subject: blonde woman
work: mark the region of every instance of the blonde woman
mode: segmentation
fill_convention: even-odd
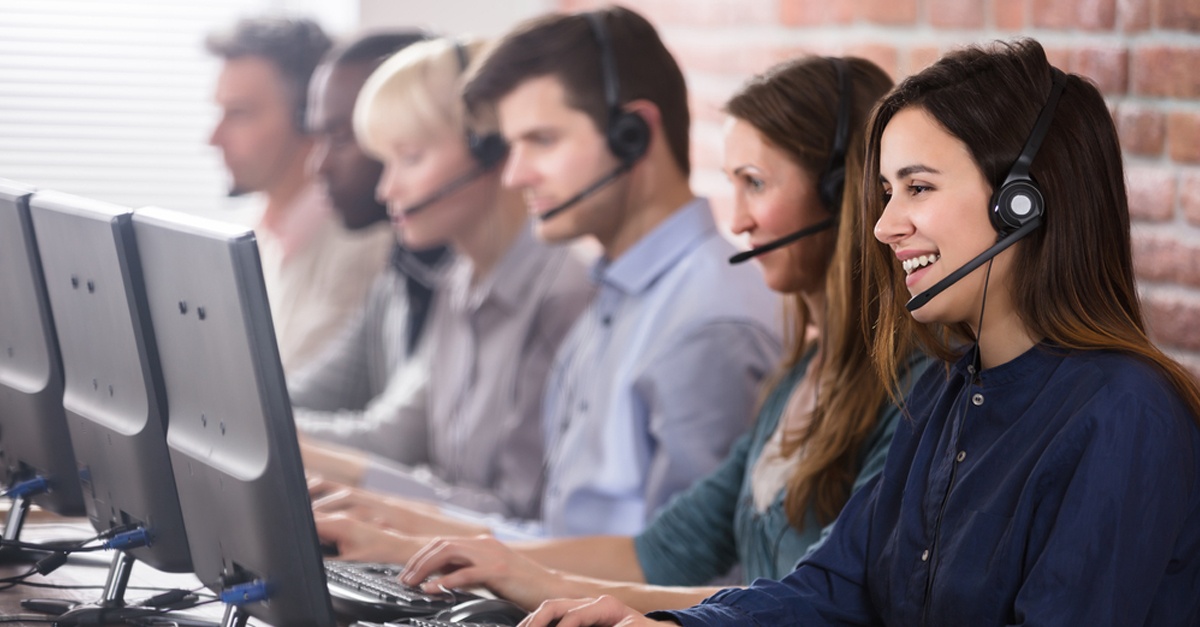
[[[559,342],[592,295],[583,260],[571,248],[547,246],[535,239],[520,195],[501,189],[500,175],[506,150],[498,138],[469,131],[458,91],[461,76],[482,44],[441,39],[414,44],[384,62],[367,80],[354,108],[354,132],[363,149],[385,164],[377,192],[386,202],[399,239],[412,250],[447,244],[456,252],[456,261],[442,276],[418,356],[396,376],[408,377],[407,385],[389,386],[389,394],[401,395],[400,409],[368,420],[327,418],[310,421],[298,413],[298,425],[309,435],[372,453],[368,457],[307,443],[304,451],[309,470],[351,485],[460,506],[474,511],[523,518],[537,517],[541,495],[542,447],[539,406],[546,376]],[[391,463],[397,457],[410,464]]]

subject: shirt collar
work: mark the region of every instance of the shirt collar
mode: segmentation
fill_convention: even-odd
[[[310,183],[301,190],[288,206],[274,227],[270,230],[274,240],[279,244],[282,256],[286,258],[309,245],[323,229],[343,228],[333,214],[332,207],[322,189],[318,185]],[[258,228],[265,228],[265,224],[260,221]]]
[[[414,281],[429,289],[433,289],[445,281],[445,276],[454,264],[455,256],[449,248],[442,247],[421,251],[413,251],[398,242],[393,246],[390,261],[390,267],[401,277],[407,281]]]
[[[615,261],[611,261],[604,257],[597,261],[592,270],[593,281],[610,285],[627,294],[636,294],[645,290],[701,241],[716,231],[716,225],[707,199],[698,197],[684,205],[636,243]]]
[[[1027,380],[1042,381],[1048,379],[1050,371],[1057,367],[1067,355],[1068,350],[1048,341],[1042,341],[1015,358],[1003,364],[981,371],[979,376],[982,386],[994,387]],[[968,350],[965,355],[956,362],[953,369],[958,375],[966,377],[968,381],[972,379],[968,370],[973,360],[973,350]]]
[[[527,222],[522,228],[513,243],[487,275],[475,285],[471,285],[471,266],[464,256],[458,256],[452,274],[452,289],[455,300],[471,311],[475,311],[490,302],[506,311],[513,310],[530,292],[544,260],[538,253],[538,248],[543,245],[532,235],[532,222]]]

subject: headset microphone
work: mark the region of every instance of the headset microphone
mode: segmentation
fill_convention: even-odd
[[[631,164],[622,164],[610,172],[565,201],[546,211],[541,213],[537,216],[539,220],[543,221],[547,220],[601,190],[625,173],[629,171]]]
[[[838,222],[837,215],[841,208],[843,190],[845,182],[845,162],[849,141],[853,91],[849,66],[843,58],[828,58],[828,60],[834,69],[838,85],[837,117],[833,144],[831,148],[829,164],[818,181],[817,190],[823,206],[832,214],[829,218],[762,245],[732,256],[729,260],[729,264],[739,264],[807,237],[835,227]]]
[[[616,66],[616,59],[602,13],[590,12],[581,15],[586,20],[599,48],[605,103],[608,117],[604,131],[607,148],[621,162],[616,168],[562,203],[538,215],[538,220],[545,221],[596,193],[633,168],[634,164],[647,153],[651,137],[651,131],[645,119],[634,112],[623,110],[620,105],[619,90],[620,84]]]
[[[1051,67],[1052,88],[1023,148],[1004,179],[991,198],[989,218],[993,226],[1001,235],[998,241],[986,250],[926,290],[916,295],[907,302],[906,309],[911,312],[923,306],[940,293],[1036,229],[1042,222],[1045,203],[1039,188],[1030,175],[1031,165],[1050,126],[1059,100],[1066,86],[1067,78],[1063,72]]]
[[[400,210],[401,216],[409,216],[417,213],[451,195],[491,171],[491,167],[477,166],[467,173],[456,178],[419,201]]]
[[[830,217],[822,221],[762,245],[729,257],[729,264],[739,264],[758,256],[775,250],[795,242],[806,237],[819,233],[834,227],[837,223],[837,217]]]
[[[508,153],[508,145],[499,133],[477,134],[473,129],[467,128],[465,138],[469,153],[476,164],[474,168],[454,179],[416,203],[400,210],[401,216],[409,216],[419,212],[460,190],[491,171],[503,162]],[[466,45],[461,41],[456,40],[452,43],[461,73],[466,71],[469,65],[469,55]]]
[[[927,304],[930,300],[997,255],[1030,233],[1041,224],[1041,218],[1037,217],[1015,231],[1005,236],[983,252],[944,278],[928,289],[911,298],[906,305],[906,309],[911,312]]]

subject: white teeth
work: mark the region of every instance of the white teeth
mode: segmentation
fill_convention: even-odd
[[[920,268],[933,263],[940,259],[940,254],[930,254],[928,255],[923,255],[903,261],[902,266],[906,274],[910,274]]]

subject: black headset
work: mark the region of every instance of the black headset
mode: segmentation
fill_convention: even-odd
[[[997,242],[925,291],[918,294],[908,301],[906,308],[910,311],[914,311],[977,268],[1031,233],[1041,225],[1045,207],[1044,198],[1037,184],[1030,175],[1030,167],[1051,125],[1058,103],[1067,84],[1067,76],[1056,68],[1051,67],[1052,84],[1050,93],[1039,114],[1022,150],[1006,175],[1004,180],[991,197],[989,215],[990,222],[999,235]]]
[[[794,232],[746,251],[735,254],[729,258],[729,264],[740,264],[758,256],[835,227],[838,223],[845,185],[845,162],[849,141],[853,91],[849,64],[842,58],[830,57],[826,58],[834,68],[838,84],[838,97],[836,127],[828,164],[817,182],[818,197],[831,215],[825,219]]]
[[[834,141],[828,165],[818,183],[819,196],[825,207],[836,215],[840,210],[844,190],[846,170],[845,162],[849,141],[853,91],[851,83],[850,69],[844,58],[830,57],[829,61],[834,66],[839,86],[839,100]]]
[[[418,202],[400,210],[405,215],[412,215],[457,192],[489,172],[502,162],[508,153],[508,146],[499,133],[492,133],[480,136],[466,123],[465,140],[470,154],[476,162],[476,166],[469,171],[448,182]],[[462,42],[455,40],[454,45],[461,72],[465,72],[469,64],[468,52]]]
[[[1058,103],[1066,84],[1066,76],[1062,71],[1052,67],[1052,86],[1051,91],[1020,154],[1009,170],[1003,182],[996,190],[991,199],[989,217],[994,228],[1002,235],[1016,230],[1034,220],[1041,218],[1044,212],[1044,199],[1037,184],[1030,175],[1030,167],[1051,124]]]
[[[505,158],[508,152],[508,145],[497,131],[480,136],[467,125],[466,138],[467,146],[472,156],[483,170],[489,170]],[[459,63],[460,73],[465,73],[469,65],[469,53],[464,43],[460,40],[454,40],[455,50]]]
[[[651,133],[647,122],[639,114],[621,109],[619,97],[619,83],[615,57],[603,15],[595,12],[584,13],[599,47],[606,108],[608,117],[605,132],[608,148],[624,165],[630,166],[645,154],[649,146]]]

